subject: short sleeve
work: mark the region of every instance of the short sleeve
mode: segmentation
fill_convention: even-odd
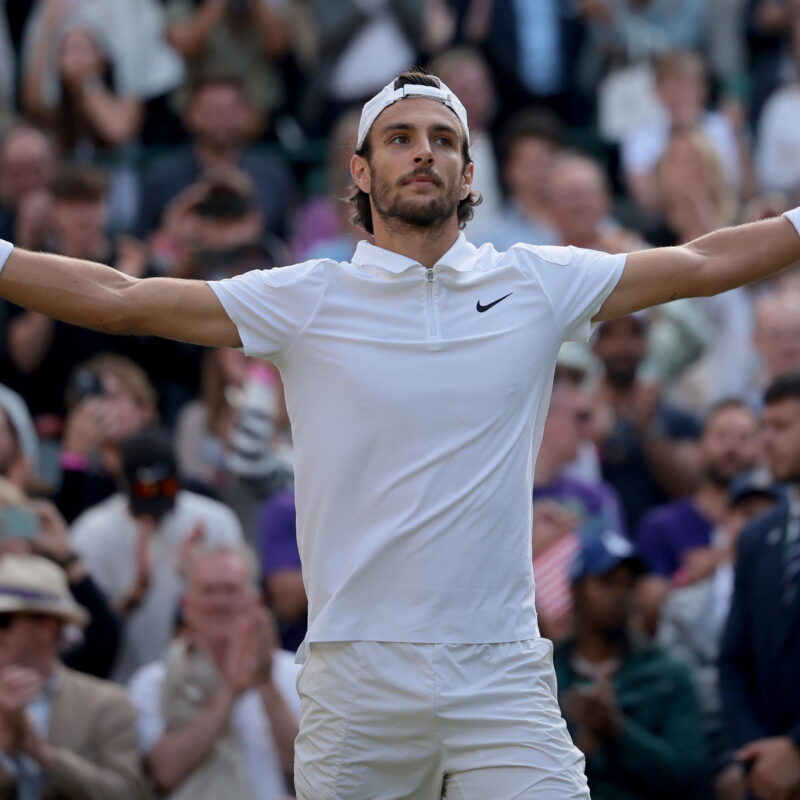
[[[208,283],[237,329],[246,355],[278,361],[313,317],[324,294],[325,286],[324,260],[314,260],[291,266],[266,270],[254,270],[232,278]]]
[[[626,262],[627,254],[610,254],[573,247],[538,246],[524,244],[515,246],[522,267],[530,272],[550,302],[556,322],[561,329],[564,340],[588,341],[591,334],[591,321],[620,279]]]

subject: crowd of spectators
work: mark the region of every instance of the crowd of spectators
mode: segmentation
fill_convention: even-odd
[[[776,215],[800,202],[800,1],[768,0],[0,0],[0,236],[21,246],[104,262],[129,275],[215,279],[315,258],[348,259],[360,237],[349,216],[349,166],[361,104],[396,74],[418,63],[433,69],[459,96],[468,110],[481,203],[465,234],[475,245],[570,245],[615,253],[688,242],[724,225]],[[221,798],[272,800],[292,796],[292,743],[299,723],[293,652],[305,634],[306,600],[295,536],[291,432],[278,371],[239,352],[86,331],[0,301],[0,798]],[[535,476],[532,550],[541,633],[554,640],[559,697],[596,799],[800,800],[800,264],[767,281],[709,298],[682,300],[598,326],[590,345],[566,344],[561,351]]]

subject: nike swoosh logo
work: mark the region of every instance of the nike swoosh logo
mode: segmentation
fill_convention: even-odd
[[[479,313],[482,313],[490,309],[494,306],[501,302],[512,294],[514,293],[512,292],[486,305],[482,305],[479,300],[477,301],[476,308]]]

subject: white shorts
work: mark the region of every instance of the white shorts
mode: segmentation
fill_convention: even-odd
[[[313,643],[297,680],[301,703],[301,721],[295,749],[295,787],[298,800],[501,800],[589,800],[582,753],[572,743],[557,703],[551,641],[542,639],[497,644],[418,644],[363,642]]]

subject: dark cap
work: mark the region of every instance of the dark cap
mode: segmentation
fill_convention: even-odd
[[[644,561],[637,553],[634,547],[626,537],[612,529],[606,529],[585,542],[573,561],[570,570],[570,580],[574,583],[587,576],[606,574],[619,565],[624,563],[629,565],[638,576],[648,571]]]
[[[752,496],[761,496],[777,500],[783,496],[780,486],[776,484],[770,472],[763,468],[756,468],[742,473],[733,479],[728,490],[728,503],[732,506]]]
[[[160,519],[172,510],[180,487],[174,451],[170,435],[162,429],[150,428],[135,434],[125,441],[122,447],[122,468],[124,479],[123,491],[128,496],[131,513],[136,517],[149,516]]]

